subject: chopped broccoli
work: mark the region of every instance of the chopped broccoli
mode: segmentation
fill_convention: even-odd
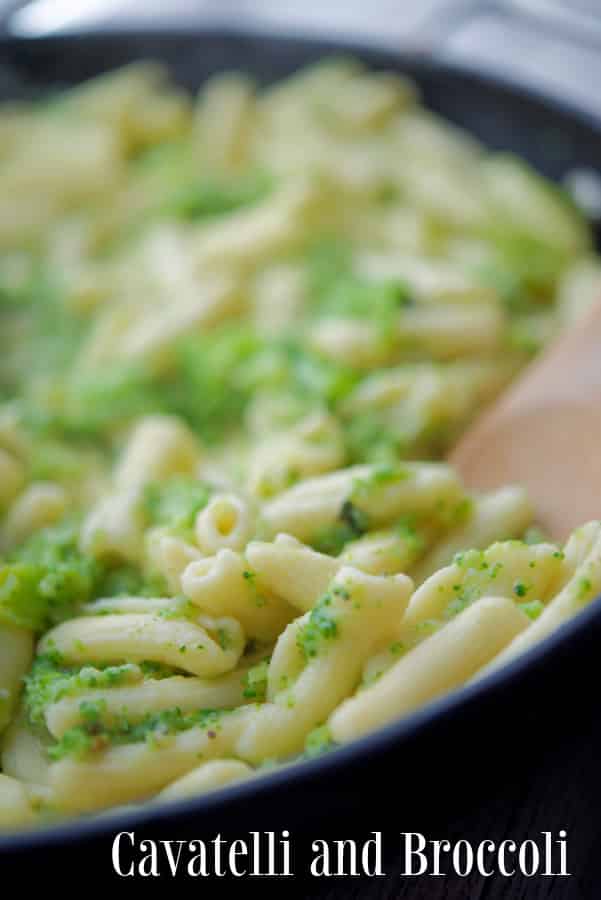
[[[268,676],[268,672],[269,660],[264,660],[247,671],[244,680],[244,688],[243,695],[245,698],[254,700],[260,703],[266,699]]]
[[[22,545],[7,562],[0,564],[0,620],[37,631],[42,630],[73,616],[81,603],[91,599],[100,570],[96,561],[82,553],[78,547],[76,526],[67,523],[50,528],[42,529]]]
[[[313,758],[321,755],[335,748],[335,743],[326,724],[312,730],[307,736],[305,743],[305,756],[308,758]]]
[[[143,574],[139,568],[133,565],[124,564],[104,569],[100,574],[94,589],[94,597],[114,597],[131,595],[138,596],[163,596],[167,590],[162,577],[158,575],[148,576]]]
[[[43,725],[45,707],[67,696],[73,696],[91,689],[107,688],[134,681],[141,677],[141,669],[133,664],[126,664],[99,669],[91,666],[86,666],[78,670],[61,664],[60,658],[52,654],[46,654],[35,659],[29,672],[25,678],[24,706],[29,722],[35,726]]]
[[[309,614],[308,619],[299,629],[296,639],[296,643],[303,656],[307,659],[317,656],[325,642],[332,640],[340,633],[336,617],[331,608],[333,596],[329,593],[325,593],[316,603]]]
[[[538,618],[544,609],[544,605],[540,600],[525,601],[518,604],[519,608],[531,619],[534,620]]]
[[[219,726],[221,717],[226,714],[226,710],[200,710],[185,714],[177,707],[145,715],[139,722],[133,722],[123,715],[114,725],[106,726],[101,722],[102,708],[94,704],[81,711],[85,722],[69,730],[48,750],[50,758],[55,761],[69,756],[81,758],[112,745],[146,742],[152,745],[163,736],[176,734],[197,727],[208,729],[209,736],[214,736]]]
[[[207,505],[211,495],[211,487],[205,482],[190,477],[176,476],[165,481],[149,483],[146,487],[144,497],[144,507],[150,521],[153,525],[161,525],[166,526],[176,531],[187,532],[193,527],[197,513]]]
[[[355,479],[353,485],[353,499],[359,499],[362,497],[368,497],[375,491],[382,487],[408,480],[412,477],[411,470],[405,466],[401,465],[388,465],[380,464],[374,466],[372,470],[365,476]]]
[[[351,247],[336,239],[325,239],[310,247],[307,263],[309,292],[313,305],[313,313],[318,317],[346,317],[366,319],[374,325],[379,336],[393,340],[396,335],[396,325],[399,311],[413,302],[407,284],[399,280],[371,281],[360,277],[353,272]]]
[[[228,182],[194,178],[182,184],[175,186],[160,206],[160,213],[167,216],[188,220],[196,220],[215,217],[257,204],[267,197],[272,188],[272,181],[265,173],[256,172]]]

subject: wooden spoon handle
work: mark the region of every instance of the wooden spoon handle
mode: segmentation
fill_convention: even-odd
[[[589,519],[601,518],[601,301],[590,312],[582,322],[558,339],[490,411],[484,414],[460,442],[449,458],[459,470],[469,487],[476,489],[490,489],[509,483],[521,483],[527,488],[535,506],[538,522],[556,539],[563,540],[571,530]]]

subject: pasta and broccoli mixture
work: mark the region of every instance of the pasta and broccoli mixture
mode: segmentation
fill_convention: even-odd
[[[537,531],[527,498],[518,486],[472,496],[442,459],[465,427],[557,330],[581,314],[601,287],[601,271],[588,226],[566,197],[516,158],[491,152],[423,108],[411,81],[342,59],[329,60],[262,90],[241,73],[214,76],[194,100],[169,83],[160,65],[142,62],[50,98],[0,107],[0,827],[11,828],[101,808],[192,795],[334,748],[467,682],[538,641],[601,592],[601,524],[589,522],[560,549]]]

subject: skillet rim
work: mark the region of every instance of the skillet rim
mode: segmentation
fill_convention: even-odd
[[[517,658],[473,683],[463,686],[398,720],[393,721],[358,739],[314,759],[300,760],[263,773],[253,778],[217,789],[207,794],[159,804],[134,807],[114,807],[98,814],[0,835],[0,855],[37,850],[45,851],[67,843],[73,847],[88,841],[101,839],[125,830],[175,822],[181,817],[194,815],[199,824],[215,810],[237,800],[250,800],[279,790],[291,781],[296,783],[332,773],[340,767],[370,761],[419,737],[454,718],[458,720],[473,715],[478,706],[491,706],[526,674],[533,676],[550,667],[554,659],[559,658],[564,666],[569,663],[557,651],[577,652],[587,631],[594,625],[601,634],[601,598],[600,594],[571,619],[561,625],[549,636]],[[337,52],[356,56],[371,66],[390,66],[401,72],[407,66],[418,75],[431,73],[467,79],[476,87],[500,90],[512,99],[534,104],[589,130],[601,142],[601,116],[570,101],[563,100],[538,87],[527,86],[518,78],[482,71],[471,65],[436,59],[427,53],[348,39],[256,27],[237,28],[218,25],[199,28],[136,29],[102,30],[35,37],[21,37],[0,33],[0,58],[5,49],[17,54],[21,48],[42,46],[61,48],[80,40],[100,44],[108,41],[119,44],[180,39],[203,41],[212,38],[264,41],[284,47],[288,44],[322,56]]]
[[[304,47],[310,54],[313,49],[322,55],[340,53],[361,58],[370,66],[392,66],[401,72],[404,65],[425,73],[429,71],[444,75],[461,77],[490,89],[499,89],[518,100],[532,103],[570,119],[576,124],[592,131],[601,139],[601,113],[574,100],[562,98],[549,89],[535,83],[529,84],[522,78],[485,69],[476,64],[436,57],[437,48],[415,42],[395,48],[388,44],[379,44],[376,39],[357,40],[351,37],[328,35],[320,36],[301,30],[295,32],[282,28],[247,25],[243,28],[216,23],[200,27],[135,28],[112,29],[104,27],[88,31],[82,30],[36,36],[21,36],[3,31],[0,19],[0,63],[2,51],[33,47],[59,47],[81,41],[91,44],[111,42],[125,45],[129,42],[174,40],[181,39],[189,41],[212,38],[255,41],[264,41],[274,44]]]

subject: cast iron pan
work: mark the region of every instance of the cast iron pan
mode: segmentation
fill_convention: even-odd
[[[547,745],[573,733],[596,700],[597,660],[601,643],[601,605],[599,600],[522,658],[464,690],[327,756],[263,774],[262,778],[161,808],[119,811],[54,826],[29,834],[0,838],[0,876],[14,866],[21,878],[34,861],[47,875],[61,873],[75,861],[94,865],[93,881],[101,875],[97,867],[101,854],[109,868],[111,841],[119,830],[135,831],[138,836],[171,839],[210,838],[219,833],[243,838],[248,831],[289,829],[294,834],[344,837],[392,826],[396,832],[429,828],[470,803],[484,804],[492,779],[496,784],[541,757]],[[261,82],[270,82],[324,56],[342,52],[357,55],[372,67],[402,70],[417,80],[427,104],[495,148],[513,151],[529,160],[542,173],[557,180],[575,167],[596,168],[601,160],[601,122],[515,85],[420,57],[324,41],[205,30],[199,33],[101,34],[28,40],[0,38],[0,99],[38,96],[46,91],[76,83],[137,58],[156,58],[167,63],[177,81],[193,91],[212,72],[233,68],[248,71]]]

